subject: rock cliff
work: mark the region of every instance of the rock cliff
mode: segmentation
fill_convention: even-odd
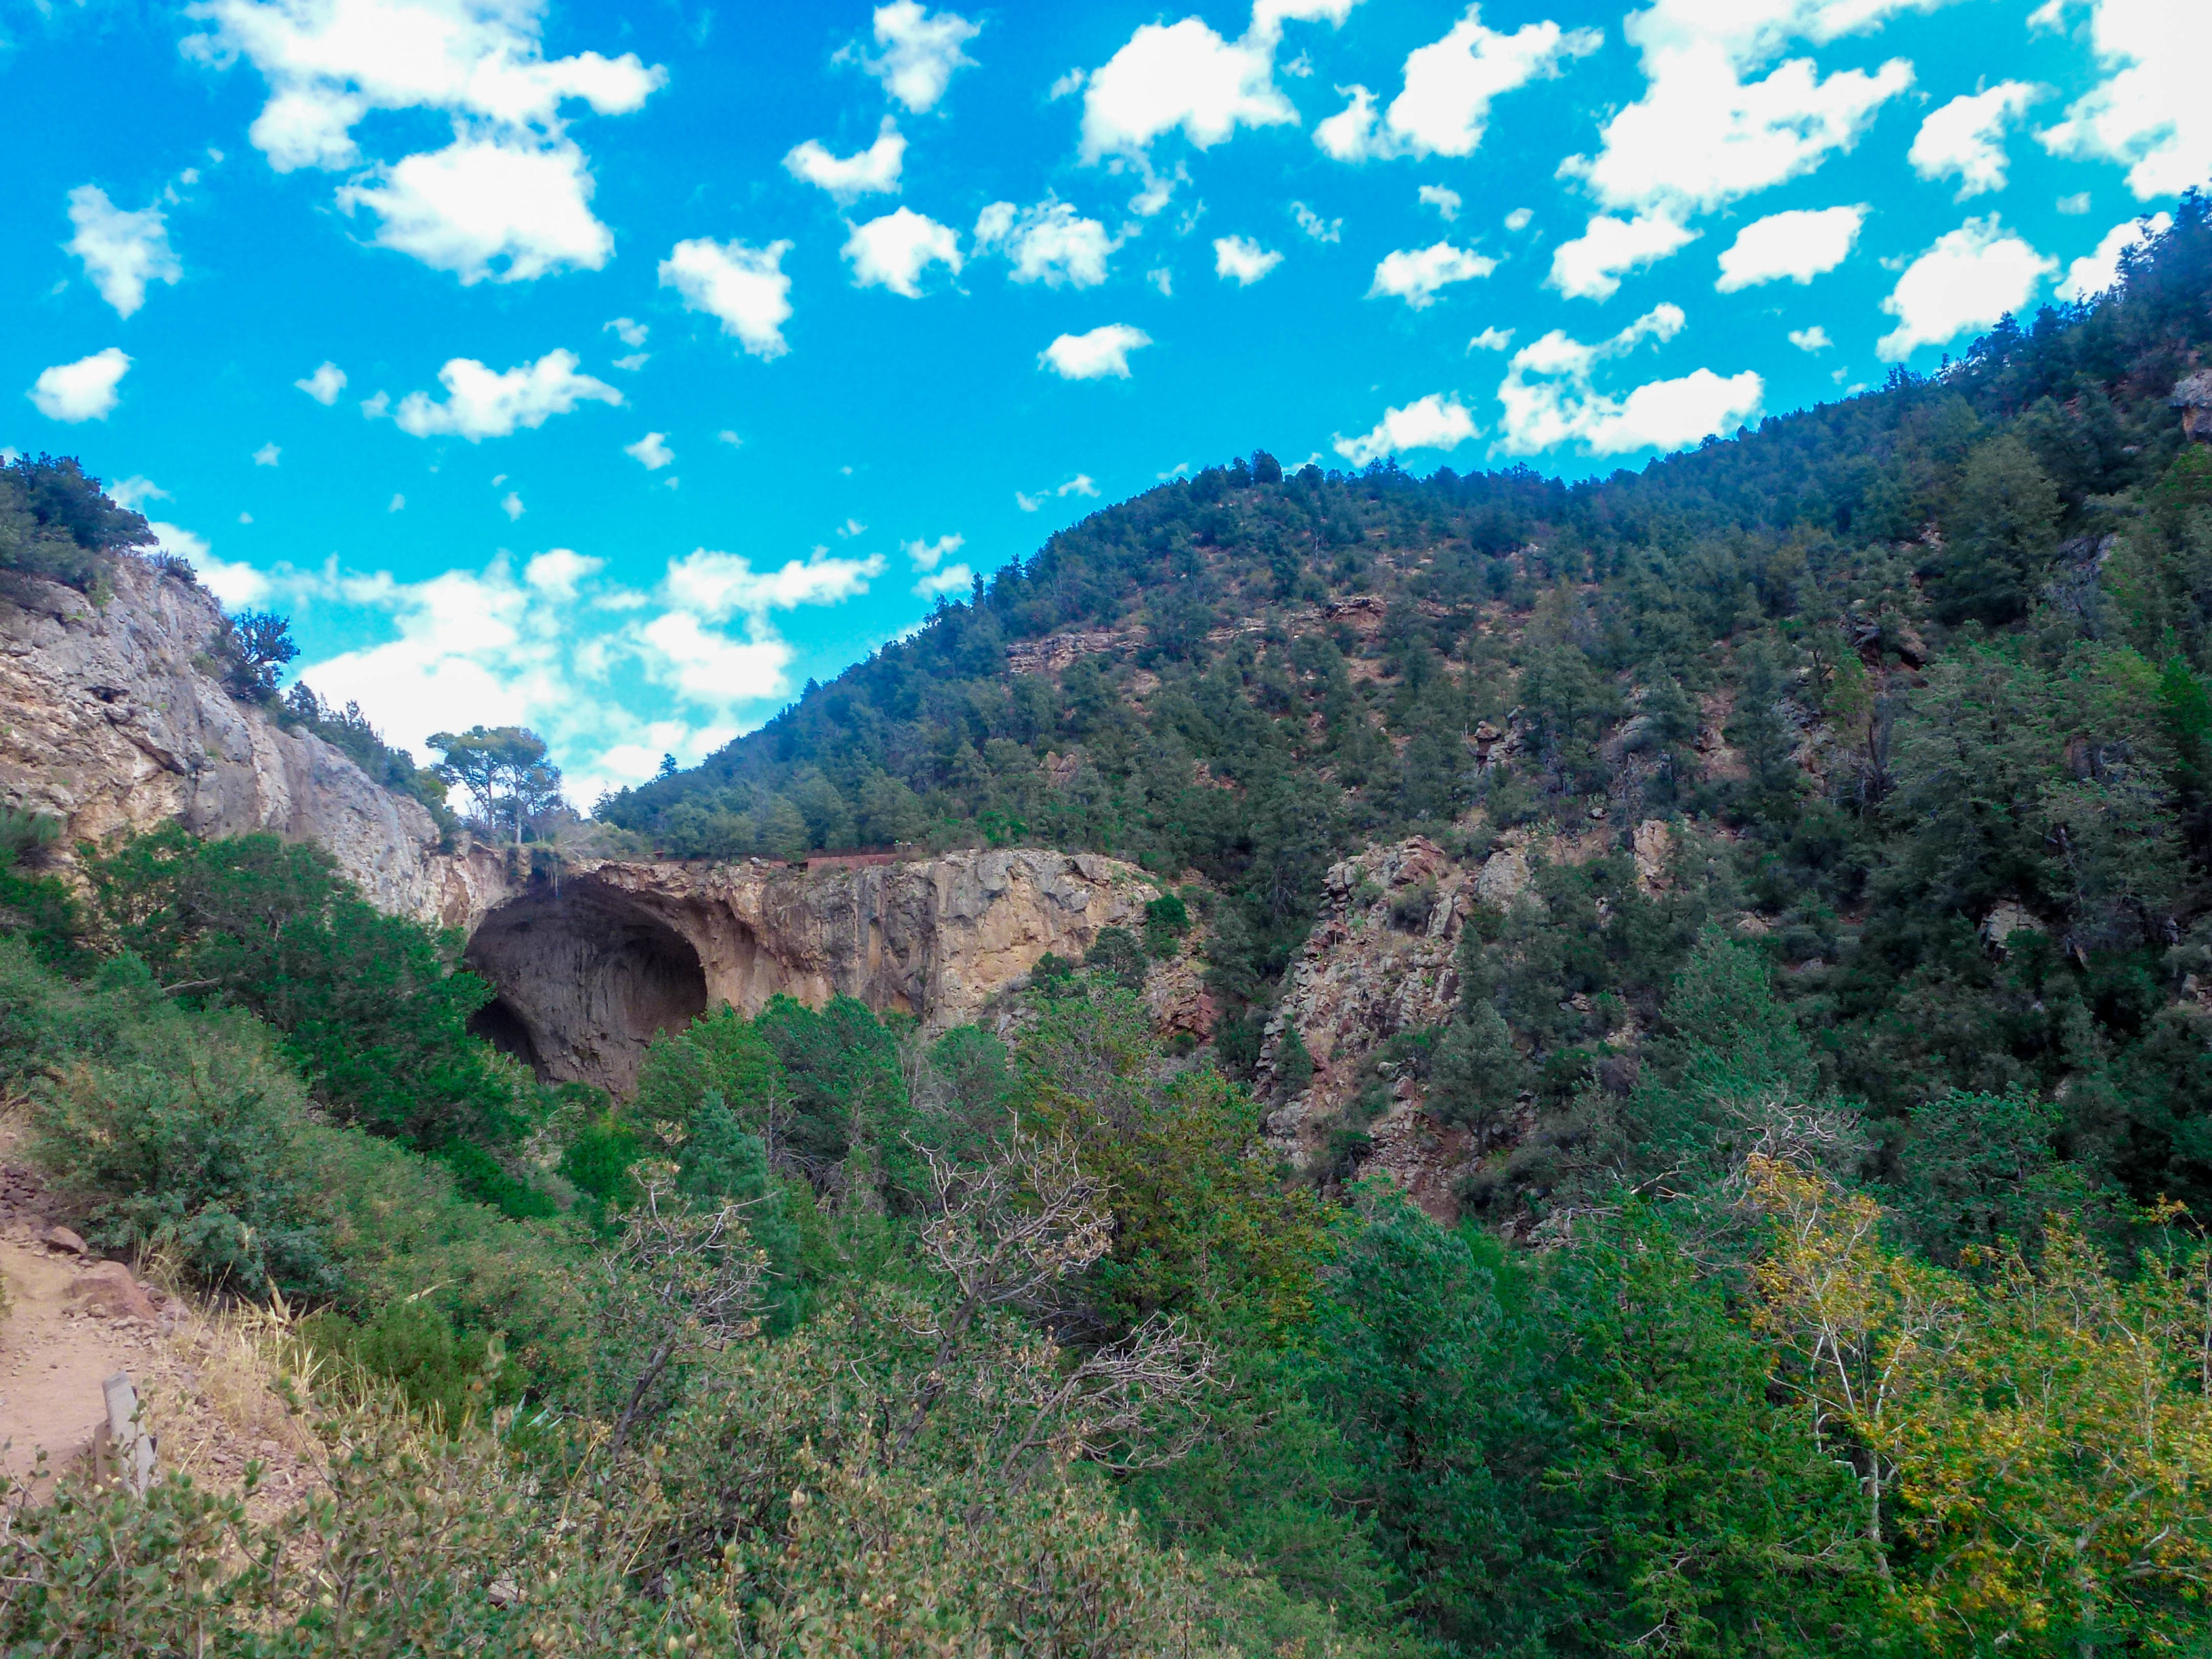
[[[444,925],[468,927],[505,889],[504,861],[495,855],[441,853],[439,829],[420,803],[381,788],[339,750],[307,732],[286,731],[258,710],[242,708],[200,664],[222,613],[206,592],[144,562],[127,557],[112,562],[106,595],[99,600],[58,584],[12,576],[0,591],[0,799],[62,820],[61,857],[78,841],[99,842],[174,820],[210,836],[259,830],[321,843],[378,906]]]
[[[1049,951],[1079,957],[1105,926],[1141,927],[1143,906],[1159,891],[1135,868],[1091,855],[1014,849],[957,852],[901,862],[807,870],[757,860],[724,864],[577,860],[490,911],[471,937],[467,960],[501,989],[484,1030],[550,1076],[627,1091],[651,1036],[725,1002],[751,1013],[780,992],[817,1005],[840,993],[941,1028],[975,1018]]]

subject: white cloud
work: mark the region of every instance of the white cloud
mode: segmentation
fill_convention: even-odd
[[[902,550],[910,558],[917,570],[933,571],[942,560],[957,552],[965,545],[964,537],[957,533],[948,533],[930,543],[918,538],[902,542]]]
[[[175,525],[160,521],[149,521],[149,528],[156,538],[155,545],[159,551],[189,562],[201,584],[228,610],[260,604],[270,596],[272,586],[266,574],[245,562],[223,560],[213,555],[207,538]]]
[[[641,351],[629,354],[613,360],[611,367],[627,372],[634,372],[641,368],[650,359],[650,354]]]
[[[106,491],[111,500],[126,510],[139,511],[147,501],[172,499],[170,493],[141,474],[111,482]],[[0,464],[13,462],[18,453],[11,449],[0,457]]]
[[[1368,433],[1352,437],[1336,436],[1334,446],[1337,453],[1358,466],[1389,455],[1418,448],[1451,449],[1478,434],[1479,430],[1467,408],[1455,398],[1431,392],[1404,408],[1388,408],[1382,420]]]
[[[837,527],[836,533],[842,538],[851,538],[865,532],[867,526],[855,517],[848,516],[847,520]]]
[[[757,572],[745,556],[702,548],[670,564],[665,586],[672,604],[685,611],[716,623],[737,616],[762,617],[773,611],[835,603],[866,592],[869,581],[881,574],[885,564],[880,554],[856,559],[831,556],[819,548],[805,561],[792,560],[775,570]]]
[[[448,396],[441,404],[420,390],[408,394],[396,406],[395,419],[401,430],[419,437],[452,434],[476,442],[486,438],[510,435],[519,428],[537,428],[552,416],[569,412],[586,399],[619,406],[624,400],[621,392],[594,378],[577,373],[578,358],[572,351],[556,349],[533,362],[496,374],[477,359],[454,358],[445,363],[438,376]]]
[[[52,420],[69,423],[105,419],[118,404],[118,385],[133,361],[118,348],[111,347],[73,362],[51,367],[42,372],[27,394],[40,414]]]
[[[1061,334],[1039,356],[1039,367],[1048,367],[1066,380],[1088,380],[1111,377],[1129,379],[1128,353],[1152,344],[1151,337],[1139,329],[1122,323],[1097,326],[1082,335]]]
[[[2212,9],[2194,0],[2087,0],[2091,14],[2091,43],[2106,79],[2069,107],[2065,120],[2037,136],[2050,152],[2127,165],[2127,181],[2138,200],[2179,193],[2212,173],[2212,102],[2203,85],[2204,65],[2212,63]],[[2057,24],[2080,0],[2050,0],[2031,21]]]
[[[566,600],[576,598],[580,584],[605,568],[605,560],[579,554],[572,550],[556,548],[531,558],[525,566],[524,579],[529,586],[551,598]]]
[[[1291,204],[1292,215],[1301,231],[1311,240],[1324,243],[1335,243],[1340,240],[1343,222],[1340,217],[1332,220],[1323,220],[1321,216],[1302,202],[1294,201]]]
[[[635,112],[666,78],[630,52],[612,59],[593,51],[552,60],[543,56],[541,0],[204,0],[190,10],[210,27],[182,42],[186,55],[221,69],[242,56],[263,74],[271,94],[249,134],[276,170],[359,168],[365,164],[353,131],[375,111],[428,110],[451,116],[455,137],[446,149],[374,163],[337,194],[346,212],[367,206],[382,220],[375,240],[464,279],[527,280],[565,267],[599,268],[612,252],[611,234],[591,215],[589,164],[566,132],[565,107],[578,101],[602,115]]]
[[[1405,62],[1403,89],[1378,118],[1374,95],[1363,86],[1343,88],[1351,100],[1342,112],[1316,125],[1316,143],[1335,160],[1355,162],[1381,156],[1471,155],[1482,143],[1492,100],[1536,79],[1556,76],[1565,61],[1592,53],[1603,43],[1601,30],[1565,30],[1551,21],[1527,24],[1510,35],[1483,26],[1478,5],[1472,5],[1443,39],[1412,51]]]
[[[1907,156],[1917,175],[1931,181],[1954,176],[1960,180],[1955,200],[2005,188],[2008,161],[2002,142],[2007,125],[2021,117],[2048,89],[2025,82],[2006,82],[1979,93],[1958,96],[1924,118]]]
[[[784,158],[783,165],[793,176],[824,190],[842,205],[848,205],[864,195],[898,192],[906,141],[898,132],[894,119],[887,115],[882,121],[878,137],[868,149],[847,157],[837,157],[816,140],[808,139],[793,149]]]
[[[1509,347],[1516,331],[1512,329],[1500,329],[1492,325],[1469,340],[1468,350],[1504,350]]]
[[[1340,27],[1357,0],[1255,0],[1247,33],[1235,42],[1226,40],[1195,15],[1169,24],[1155,21],[1140,26],[1107,63],[1089,75],[1085,82],[1081,150],[1086,162],[1116,155],[1139,163],[1151,187],[1136,206],[1146,216],[1164,205],[1172,181],[1149,173],[1148,150],[1156,140],[1178,129],[1194,148],[1206,149],[1231,137],[1237,128],[1298,124],[1298,112],[1273,82],[1276,54],[1285,21],[1323,21]]]
[[[1087,72],[1079,66],[1064,73],[1054,81],[1048,92],[1048,101],[1057,101],[1081,89],[1087,79]]]
[[[1434,207],[1442,219],[1448,222],[1455,220],[1462,207],[1463,199],[1458,192],[1446,186],[1423,184],[1417,191],[1418,200],[1421,204]]]
[[[395,513],[404,510],[405,507],[405,498],[404,494],[394,493],[387,507],[387,513]]]
[[[1526,208],[1520,208],[1509,212],[1503,222],[1509,231],[1516,232],[1525,228],[1533,220],[1533,210]]]
[[[1425,249],[1393,251],[1377,264],[1367,297],[1398,297],[1415,310],[1426,308],[1443,286],[1489,276],[1496,268],[1496,260],[1442,240]]]
[[[252,459],[256,466],[276,467],[280,464],[281,450],[279,446],[272,441],[265,443],[253,453]]]
[[[380,218],[374,241],[458,276],[463,283],[529,281],[562,269],[600,270],[613,252],[613,234],[589,211],[593,186],[582,151],[566,139],[539,144],[459,137],[444,149],[407,156],[392,166],[374,167],[337,192],[337,204],[349,214],[365,207]]]
[[[2058,198],[2055,204],[2057,211],[2063,215],[2076,216],[2087,214],[2093,203],[2090,191],[2083,191]]]
[[[634,443],[623,447],[623,452],[643,465],[650,473],[672,463],[675,456],[665,442],[665,434],[650,430],[645,436]]]
[[[1042,282],[1050,288],[1065,284],[1079,289],[1098,285],[1107,279],[1109,257],[1122,245],[1098,220],[1080,216],[1069,204],[1051,198],[1019,210],[1010,202],[993,202],[980,213],[973,236],[976,252],[998,252],[1012,261],[1012,280],[1023,283]]]
[[[1546,283],[1567,296],[1605,300],[1619,290],[1621,276],[1668,258],[1700,234],[1667,213],[1651,213],[1626,220],[1606,215],[1592,216],[1583,235],[1558,246]]]
[[[634,349],[643,346],[649,334],[649,326],[625,316],[614,319],[603,325],[603,331],[613,331],[623,345]]]
[[[2059,298],[2074,301],[2087,301],[2111,289],[2118,282],[2119,257],[2125,250],[2154,236],[2163,234],[2172,227],[2171,216],[2162,211],[2145,220],[2132,220],[2112,228],[2091,254],[2072,261],[2057,291]]]
[[[921,577],[911,589],[915,595],[926,598],[969,592],[973,585],[974,573],[967,563],[957,563]]]
[[[1815,325],[1806,328],[1790,331],[1786,337],[1794,347],[1808,353],[1816,353],[1831,348],[1833,343],[1821,325]]]
[[[1687,376],[1645,383],[1618,399],[1596,389],[1593,377],[1601,362],[1630,353],[1645,338],[1665,342],[1680,332],[1686,320],[1680,307],[1662,303],[1607,340],[1585,344],[1554,330],[1514,355],[1498,392],[1504,417],[1498,447],[1509,453],[1531,453],[1575,442],[1590,455],[1619,454],[1649,447],[1673,449],[1757,416],[1765,388],[1760,376],[1749,370],[1725,379],[1702,367]]]
[[[955,231],[908,208],[902,208],[854,228],[841,252],[852,268],[854,287],[881,286],[906,297],[921,298],[920,274],[932,264],[945,264],[956,276],[963,265]]]
[[[1146,280],[1152,284],[1163,297],[1172,297],[1172,270],[1167,267],[1159,267],[1146,272]]]
[[[1618,111],[1605,124],[1596,156],[1572,155],[1560,165],[1561,176],[1578,178],[1601,206],[1682,216],[1714,208],[1811,172],[1832,152],[1852,149],[1881,106],[1912,83],[1911,64],[1893,58],[1872,73],[1850,69],[1822,77],[1809,58],[1789,58],[1757,80],[1747,78],[1781,55],[1794,39],[1820,43],[1874,28],[1898,11],[1932,9],[1945,0],[1741,0],[1723,7],[1705,0],[1657,0],[1626,19],[1623,33],[1638,50],[1647,84],[1642,97]]]
[[[333,405],[347,383],[347,375],[332,362],[326,360],[308,376],[294,382],[295,386],[325,407]]]
[[[660,285],[677,288],[688,310],[714,315],[726,333],[737,337],[748,353],[771,361],[788,350],[781,327],[791,316],[790,276],[781,270],[781,260],[793,245],[786,239],[756,250],[740,240],[720,245],[707,238],[679,241],[658,269]]]
[[[183,276],[181,264],[169,245],[164,216],[158,205],[132,213],[116,209],[102,189],[88,183],[69,191],[69,216],[76,231],[65,250],[78,258],[102,298],[122,317],[129,317],[142,307],[149,281],[176,284]]]
[[[1881,309],[1899,319],[1897,327],[1877,343],[1877,352],[1884,361],[1901,361],[1921,345],[1946,343],[1968,330],[1986,327],[2027,304],[2044,276],[2057,269],[2057,261],[2042,254],[2014,234],[2002,230],[1995,214],[1972,220],[1944,235],[1908,266]]]
[[[1014,498],[1020,511],[1026,513],[1035,513],[1042,506],[1047,497],[1042,495],[1033,496],[1017,489]]]
[[[1718,291],[1729,292],[1785,278],[1804,284],[1841,264],[1851,252],[1868,209],[1861,205],[1787,211],[1768,216],[1745,227],[1719,258]]]
[[[854,45],[839,56],[856,59],[884,84],[888,94],[915,113],[925,113],[941,99],[956,69],[974,64],[962,48],[981,33],[981,27],[948,10],[932,14],[915,0],[898,0],[873,10],[873,32],[879,54],[868,58]]]
[[[1212,244],[1215,254],[1217,276],[1225,280],[1234,280],[1241,286],[1249,286],[1262,278],[1281,263],[1284,257],[1279,252],[1267,249],[1255,240],[1237,234],[1215,239]]]
[[[740,434],[733,430],[726,428],[719,431],[717,436],[719,441],[733,447],[741,447],[744,441]]]
[[[1078,473],[1057,487],[1053,493],[1055,496],[1064,498],[1071,495],[1096,498],[1101,493],[1095,481],[1088,474]]]

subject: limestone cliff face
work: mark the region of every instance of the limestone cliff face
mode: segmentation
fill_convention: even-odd
[[[446,925],[468,927],[505,887],[504,862],[495,856],[441,854],[437,826],[419,803],[383,789],[337,748],[306,732],[286,732],[259,711],[244,708],[195,663],[221,620],[216,603],[202,590],[131,557],[113,562],[111,594],[103,605],[64,586],[16,578],[0,592],[0,799],[62,819],[63,848],[174,821],[208,836],[262,830],[320,842],[380,908]]]
[[[809,871],[758,860],[722,864],[579,860],[493,910],[473,933],[468,960],[501,988],[486,1030],[550,1076],[628,1091],[650,1037],[714,1005],[755,1012],[780,992],[817,1005],[838,994],[915,1016],[933,1029],[975,1019],[1049,951],[1079,957],[1107,925],[1136,927],[1158,889],[1135,868],[1093,855],[1012,849],[958,852],[902,862]]]

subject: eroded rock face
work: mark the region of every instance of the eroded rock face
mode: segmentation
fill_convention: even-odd
[[[899,863],[808,871],[756,860],[724,864],[582,860],[565,867],[557,883],[542,880],[491,911],[472,935],[467,960],[501,990],[483,1031],[552,1077],[629,1091],[650,1037],[705,1008],[728,1004],[750,1014],[780,992],[816,1006],[839,994],[915,1016],[933,1030],[976,1018],[1048,951],[1079,957],[1107,925],[1136,927],[1158,889],[1133,867],[1092,855],[1014,849],[961,852]]]
[[[448,926],[469,927],[506,889],[505,863],[498,854],[441,854],[437,826],[419,803],[381,788],[339,750],[307,733],[284,731],[259,711],[243,708],[196,662],[221,621],[212,597],[134,558],[122,558],[111,568],[112,595],[103,605],[60,584],[14,577],[0,591],[0,799],[63,820],[62,849],[177,821],[205,836],[270,830],[288,839],[319,841],[380,908]]]

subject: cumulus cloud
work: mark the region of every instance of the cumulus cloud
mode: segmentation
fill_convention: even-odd
[[[1149,175],[1148,151],[1153,142],[1178,129],[1191,145],[1202,150],[1228,139],[1239,128],[1298,124],[1298,112],[1273,82],[1273,72],[1284,22],[1296,21],[1341,25],[1357,0],[1255,0],[1245,35],[1228,41],[1198,17],[1141,25],[1106,64],[1085,76],[1081,150],[1085,160],[1094,163],[1112,155],[1134,161],[1146,169],[1151,188],[1138,210],[1154,213],[1165,203],[1167,182]]]
[[[143,306],[149,283],[175,283],[182,280],[182,265],[168,243],[165,217],[158,205],[131,213],[116,208],[102,189],[88,183],[69,191],[69,216],[76,232],[64,248],[80,260],[100,296],[122,317],[128,318]]]
[[[893,118],[884,117],[878,137],[867,149],[839,158],[816,140],[805,140],[786,155],[782,164],[793,177],[822,188],[842,205],[847,205],[866,195],[898,192],[906,141],[898,132]]]
[[[1067,380],[1090,380],[1110,377],[1129,379],[1128,353],[1152,344],[1151,337],[1139,329],[1122,323],[1097,327],[1081,335],[1061,334],[1039,356],[1039,365]]]
[[[1050,198],[1024,210],[1007,201],[992,203],[980,213],[973,235],[976,253],[997,252],[1012,261],[1011,279],[1023,283],[1042,282],[1050,288],[1066,285],[1079,289],[1098,285],[1107,279],[1109,258],[1122,244],[1109,234],[1101,221],[1079,216],[1070,204]]]
[[[739,240],[721,244],[705,238],[679,241],[658,269],[660,285],[677,289],[687,309],[714,315],[750,355],[769,361],[784,355],[788,349],[781,327],[792,315],[789,276],[781,270],[781,260],[793,245],[786,239],[757,249]]]
[[[1088,474],[1078,473],[1061,483],[1053,491],[1056,496],[1064,498],[1071,495],[1096,498],[1101,493],[1095,481]]]
[[[1496,269],[1497,260],[1443,240],[1425,249],[1393,251],[1377,264],[1367,297],[1401,297],[1412,309],[1426,309],[1442,289],[1453,283],[1487,276]]]
[[[947,533],[930,542],[917,538],[902,542],[902,549],[919,571],[934,571],[942,560],[956,553],[965,545],[964,537],[957,533]]]
[[[1605,300],[1619,290],[1621,276],[1667,258],[1700,234],[1666,212],[1654,212],[1626,220],[1603,214],[1590,217],[1583,234],[1558,246],[1546,283],[1567,296]]]
[[[1994,325],[2004,314],[2020,310],[2058,262],[2039,252],[2018,235],[2002,229],[1995,213],[1981,219],[1968,219],[1961,227],[1941,237],[1906,268],[1881,309],[1899,319],[1896,328],[1876,343],[1878,354],[1884,361],[1902,361],[1921,345],[1946,343],[1961,333]]]
[[[756,571],[745,556],[702,548],[670,564],[665,586],[670,599],[688,612],[716,623],[738,616],[763,617],[771,611],[836,603],[866,592],[869,582],[883,572],[884,562],[880,554],[857,559],[833,556],[819,547],[805,561],[793,559],[772,570]]]
[[[1809,58],[1789,58],[1759,76],[1796,39],[1820,44],[1875,27],[1896,12],[1929,9],[1944,0],[1752,0],[1722,7],[1704,0],[1657,0],[1626,19],[1623,32],[1638,52],[1646,82],[1643,94],[1606,121],[1596,155],[1573,155],[1561,164],[1561,175],[1579,179],[1601,206],[1686,217],[1809,173],[1833,152],[1852,149],[1881,106],[1911,85],[1911,65],[1893,58],[1871,72],[1847,69],[1823,77]]]
[[[326,360],[309,375],[294,382],[295,386],[326,407],[333,405],[348,382],[348,376],[333,362]]]
[[[1816,325],[1802,329],[1790,331],[1786,337],[1791,345],[1809,354],[1830,349],[1833,343],[1821,325]]]
[[[1389,455],[1418,448],[1449,450],[1477,435],[1479,431],[1468,409],[1455,398],[1433,392],[1403,408],[1388,408],[1382,418],[1370,432],[1347,438],[1339,434],[1333,443],[1336,452],[1356,465],[1363,465]]]
[[[183,41],[185,55],[219,69],[243,58],[267,81],[270,94],[248,135],[276,170],[367,168],[337,193],[345,211],[367,207],[381,219],[376,240],[470,281],[527,280],[565,267],[599,268],[612,252],[611,234],[591,216],[588,163],[565,131],[568,106],[580,103],[601,115],[635,112],[666,78],[629,52],[611,59],[592,50],[552,60],[543,55],[541,4],[458,0],[205,0],[191,12],[208,27]],[[453,118],[455,137],[447,148],[381,164],[363,157],[354,130],[376,111],[438,111]]]
[[[890,213],[854,228],[842,251],[853,272],[855,287],[881,286],[906,297],[921,298],[920,274],[932,264],[944,264],[957,276],[963,264],[957,234],[949,228],[903,206]]]
[[[279,446],[272,441],[265,443],[252,455],[252,459],[256,465],[273,468],[280,465],[281,449]]]
[[[1385,111],[1377,111],[1376,97],[1363,85],[1343,88],[1350,100],[1344,110],[1316,125],[1316,145],[1334,159],[1354,163],[1382,156],[1471,155],[1483,142],[1492,100],[1536,79],[1557,76],[1564,62],[1595,52],[1602,43],[1602,32],[1592,29],[1564,30],[1550,20],[1526,25],[1510,35],[1483,26],[1478,5],[1472,5],[1443,39],[1412,51],[1405,62],[1403,89]]]
[[[1455,220],[1462,204],[1462,198],[1458,192],[1445,186],[1431,185],[1419,186],[1417,195],[1420,204],[1434,207],[1440,217],[1448,222]]]
[[[1868,209],[1861,205],[1787,211],[1769,216],[1746,226],[1719,258],[1718,292],[1730,292],[1785,278],[1803,284],[1844,263],[1854,246]]]
[[[622,343],[633,349],[643,346],[649,334],[649,325],[625,316],[613,319],[603,325],[603,331],[613,331]]]
[[[2005,188],[2008,161],[2002,143],[2007,126],[2018,118],[2048,90],[2026,82],[2007,82],[1977,94],[1957,96],[1924,118],[1907,156],[1917,175],[1931,181],[1954,176],[1960,181],[1955,199],[1962,202],[1979,194]]]
[[[2072,260],[2057,290],[2059,298],[2073,301],[2087,301],[2111,289],[2118,282],[2120,256],[2129,248],[2168,231],[2172,222],[2170,214],[2160,212],[2148,218],[2125,222],[2109,231],[2091,254]]]
[[[931,12],[915,0],[896,0],[873,10],[872,21],[877,52],[871,57],[855,43],[839,55],[842,59],[858,62],[883,83],[888,94],[915,113],[926,113],[942,98],[956,70],[974,64],[962,48],[981,33],[981,26],[950,11]]]
[[[1504,416],[1498,447],[1510,453],[1529,454],[1572,442],[1593,455],[1626,453],[1647,447],[1674,449],[1756,416],[1763,397],[1763,380],[1751,370],[1724,378],[1703,367],[1683,377],[1647,382],[1619,398],[1596,389],[1594,375],[1601,362],[1630,353],[1646,339],[1665,342],[1680,333],[1687,320],[1680,307],[1662,303],[1605,342],[1583,343],[1555,329],[1515,354],[1498,392]]]
[[[373,240],[439,270],[452,271],[467,286],[488,279],[501,282],[530,281],[560,269],[600,269],[614,251],[612,234],[588,208],[594,187],[582,150],[566,138],[543,143],[518,143],[501,138],[459,137],[441,150],[412,155],[391,166],[378,166],[337,192],[337,205],[349,215],[366,208],[380,220]]]
[[[913,586],[912,591],[915,595],[926,598],[965,592],[971,589],[975,575],[970,567],[964,563],[957,563],[921,576]]]
[[[1335,243],[1340,240],[1343,222],[1341,218],[1325,220],[1316,212],[1302,202],[1294,201],[1291,204],[1291,213],[1301,231],[1312,240],[1325,243]]]
[[[1509,347],[1516,331],[1514,329],[1502,329],[1492,325],[1469,340],[1468,350],[1504,350]]]
[[[415,436],[457,435],[476,443],[485,438],[510,435],[519,428],[536,428],[554,415],[568,413],[586,400],[619,405],[625,400],[618,390],[592,377],[578,373],[579,357],[567,349],[556,349],[534,362],[495,373],[477,359],[450,359],[438,373],[447,398],[440,403],[421,390],[407,394],[397,404],[393,417],[401,429]]]
[[[51,367],[41,372],[27,395],[40,414],[52,420],[69,423],[106,419],[119,402],[118,386],[133,361],[118,347],[111,347],[72,362]]]
[[[631,444],[623,446],[623,453],[635,459],[649,471],[654,471],[672,464],[675,457],[665,441],[665,434],[650,430],[644,437]]]
[[[1217,276],[1247,287],[1261,279],[1280,264],[1284,256],[1278,251],[1267,249],[1255,240],[1239,234],[1215,239],[1212,244],[1215,254]]]
[[[2069,14],[2085,3],[2091,16],[2090,40],[2105,80],[2070,106],[2064,120],[2037,136],[2051,153],[2125,164],[2129,185],[2139,200],[2178,193],[2203,181],[2212,167],[2212,100],[2204,95],[2203,65],[2212,62],[2212,8],[2171,0],[2047,0],[2031,21],[2045,26],[2061,26]]]

